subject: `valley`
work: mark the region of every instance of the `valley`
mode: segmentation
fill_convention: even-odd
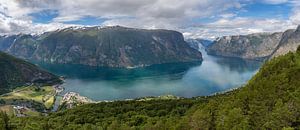
[[[300,0],[118,0],[0,0],[0,130],[300,130]]]
[[[2,88],[8,91],[0,96],[1,109],[0,117],[5,119],[6,114],[10,115],[9,129],[45,128],[49,129],[54,128],[105,129],[130,129],[134,128],[143,129],[147,128],[160,129],[168,128],[177,129],[186,128],[190,129],[207,128],[221,128],[242,127],[254,129],[259,128],[275,128],[274,123],[273,112],[281,116],[288,114],[291,120],[283,119],[286,123],[277,128],[281,128],[297,122],[297,117],[292,116],[298,114],[297,105],[298,68],[299,52],[291,53],[273,58],[265,62],[229,57],[220,57],[207,54],[206,49],[217,43],[201,43],[203,40],[189,40],[191,46],[198,50],[202,57],[203,61],[189,62],[167,63],[135,68],[102,67],[74,64],[64,64],[41,62],[31,60],[32,64],[4,53],[2,53],[4,67],[6,63],[15,64],[30,68],[15,73],[40,72],[31,80],[18,80],[20,85],[11,84],[11,82],[2,82],[13,89]],[[276,106],[261,107],[260,103],[272,103]],[[286,97],[286,90],[292,92],[293,97]],[[273,70],[280,66],[286,69]],[[5,69],[5,71],[15,71],[16,69]],[[261,102],[256,98],[265,97]],[[276,84],[281,84],[286,87],[282,88]],[[290,104],[290,108],[286,108],[286,104]],[[263,113],[254,113],[261,110]],[[221,119],[225,116],[226,122]],[[62,76],[57,78],[54,74]],[[276,113],[279,108],[281,113]],[[293,98],[295,95],[295,100],[286,98]],[[28,123],[23,124],[24,120]],[[280,91],[279,93],[273,91]]]
[[[226,58],[210,56],[206,54],[205,47],[199,43],[194,43],[200,45],[199,51],[203,53],[204,62],[189,62],[177,63],[159,64],[146,67],[128,69],[122,68],[95,67],[82,65],[68,64],[57,64],[32,61],[35,65],[54,74],[59,75],[65,78],[62,85],[44,86],[35,86],[30,85],[26,87],[16,88],[12,92],[2,95],[1,98],[8,105],[14,105],[24,107],[29,110],[37,112],[52,111],[56,111],[65,107],[70,108],[82,104],[96,102],[106,102],[138,99],[142,97],[153,97],[167,95],[172,95],[185,98],[190,98],[198,96],[206,96],[225,91],[238,88],[248,80],[255,74],[261,63],[261,62],[231,58]],[[73,98],[65,98],[69,100],[62,99],[74,91],[75,101]],[[81,96],[87,97],[89,101],[78,100],[76,99]],[[33,105],[25,102],[32,102],[37,105]],[[224,74],[226,74],[227,78],[223,78]],[[214,78],[210,78],[210,76],[214,76]]]
[[[289,53],[285,55],[274,58],[264,64],[259,71],[249,82],[239,89],[210,96],[203,96],[191,98],[176,98],[169,96],[154,99],[141,99],[122,101],[106,102],[92,103],[78,106],[72,109],[57,112],[47,116],[34,116],[23,118],[18,118],[14,117],[9,119],[11,123],[9,128],[18,129],[26,128],[49,129],[71,129],[73,128],[82,129],[163,129],[167,128],[174,129],[218,129],[222,128],[229,129],[234,128],[257,129],[262,128],[267,129],[271,128],[282,129],[298,128],[299,100],[299,87],[300,83],[298,79],[299,75],[300,46],[296,53]],[[274,104],[272,105],[263,105],[265,104]],[[25,125],[23,122],[26,120]]]
[[[123,69],[121,68],[117,69],[98,67],[93,67],[77,65],[66,65],[40,64],[41,67],[48,70],[53,73],[66,77],[65,82],[62,86],[65,88],[62,95],[68,92],[75,92],[96,101],[111,100],[118,100],[133,99],[141,97],[150,96],[173,95],[183,97],[205,96],[235,88],[240,86],[245,83],[253,76],[260,66],[261,62],[238,59],[230,58],[225,58],[209,56],[210,57],[204,57],[204,61],[201,63],[194,62],[186,63],[178,63],[155,65],[143,68],[127,69]],[[225,78],[224,75],[228,75]]]

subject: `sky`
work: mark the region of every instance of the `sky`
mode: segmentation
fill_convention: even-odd
[[[183,33],[186,38],[196,38],[213,39],[221,36],[246,34],[262,32],[274,32],[283,31],[287,29],[296,28],[300,21],[300,0],[0,0],[0,34],[5,35],[23,33],[32,33],[36,34],[68,27],[73,26],[113,26],[117,25],[136,28],[153,29],[169,29],[178,31]]]

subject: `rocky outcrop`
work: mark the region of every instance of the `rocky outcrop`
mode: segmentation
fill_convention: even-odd
[[[94,66],[117,67],[134,67],[176,62],[180,62],[201,61],[202,59],[201,53],[187,45],[181,33],[175,31],[165,30],[149,30],[128,28],[117,26],[113,27],[107,27],[99,28],[101,27],[68,28],[46,33],[38,36],[24,35],[19,35],[13,40],[5,40],[12,43],[0,43],[0,49],[18,57],[26,59],[40,61],[49,63],[72,64],[78,64]]]
[[[285,31],[279,44],[279,45],[274,52],[273,51],[272,57],[275,57],[281,55],[287,54],[289,52],[294,52],[298,49],[297,48],[300,44],[300,26],[297,26],[299,27],[295,30],[289,30]]]
[[[300,44],[300,25],[296,30],[292,29],[286,31],[282,33],[275,33],[271,34],[263,33],[238,36],[228,36],[217,39],[212,45],[207,48],[207,50],[208,54],[229,57],[235,57],[249,59],[267,59],[275,57],[281,55],[283,55],[289,52],[295,52],[297,48]]]
[[[21,86],[34,84],[39,85],[51,85],[61,83],[61,80],[56,76],[50,73],[43,70],[32,64],[22,60],[13,57],[7,54],[0,52],[0,94],[3,94],[10,91],[15,88]]]

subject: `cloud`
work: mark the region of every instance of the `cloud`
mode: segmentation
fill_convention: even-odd
[[[263,0],[263,2],[270,4],[279,4],[286,3],[290,0]]]
[[[81,0],[75,0],[71,1],[60,1],[60,6],[55,8],[59,11],[59,16],[53,20],[56,22],[66,22],[71,21],[78,20],[87,16],[98,17],[107,19],[102,25],[120,25],[133,27],[148,28],[163,28],[174,29],[174,27],[179,27],[195,18],[200,18],[209,17],[217,13],[225,11],[231,8],[239,8],[241,7],[238,0],[221,1],[219,0],[190,0],[186,1],[178,0],[116,0],[89,0],[85,1]]]
[[[8,34],[29,33],[42,33],[46,31],[52,31],[61,28],[63,28],[71,26],[77,26],[79,25],[69,24],[65,24],[56,22],[52,22],[47,24],[38,23],[34,23],[33,20],[32,16],[30,16],[30,14],[38,12],[49,9],[53,9],[54,5],[54,3],[50,3],[46,1],[42,0],[1,0],[0,5],[0,34],[4,35]]]
[[[187,28],[188,29],[183,29],[182,32],[184,32],[185,36],[189,38],[204,38],[213,40],[214,39],[218,37],[229,35],[244,35],[253,33],[266,32],[279,32],[284,31],[288,29],[292,29],[296,28],[297,25],[288,20],[270,19],[257,19],[242,17],[237,17],[233,18],[222,18],[214,22],[202,25],[195,26]]]
[[[67,22],[79,20],[85,17],[93,17],[106,19],[102,25],[119,25],[144,28],[162,28],[175,29],[189,22],[194,18],[201,18],[208,17],[217,13],[225,11],[231,8],[241,8],[238,0],[221,1],[219,0],[191,0],[187,1],[177,0],[104,0],[53,0],[49,1],[43,0],[2,0],[0,3],[0,13],[2,14],[1,33],[29,32],[33,30],[32,28],[42,28],[42,26],[49,26],[53,27],[57,25],[62,26]],[[48,25],[44,24],[34,23],[32,22],[34,18],[30,14],[41,12],[45,10],[52,10],[57,12],[58,16],[53,19]]]
[[[26,33],[26,34],[29,33],[39,34],[44,32],[51,31],[61,28],[64,28],[72,26],[80,26],[78,25],[70,24],[54,23],[44,24],[34,23],[30,20],[24,20],[15,19],[11,17],[8,17],[2,14],[0,14],[0,34],[5,35],[13,34]]]
[[[300,2],[297,0],[265,0],[261,1],[253,0],[196,0],[112,0],[0,0],[0,34],[17,33],[23,32],[24,33],[50,31],[58,28],[71,26],[72,21],[79,21],[85,18],[90,17],[103,20],[102,26],[111,25],[117,25],[141,28],[161,28],[177,30],[185,33],[186,36],[197,37],[212,38],[223,35],[242,34],[265,31],[279,31],[291,27],[300,22],[299,6]],[[259,19],[251,18],[246,16],[242,17],[238,15],[240,11],[245,11],[243,7],[244,5],[253,3],[254,2],[262,2],[268,4],[279,4],[288,3],[293,9],[289,19],[285,20],[273,18],[269,19]],[[30,14],[43,12],[43,11],[48,10],[57,13],[53,19],[46,24],[33,22],[35,17]],[[196,20],[206,19],[207,18],[214,19],[210,22],[200,22]]]
[[[225,18],[232,18],[236,16],[237,16],[237,14],[231,13],[224,13],[226,14],[221,14],[220,17]]]
[[[224,12],[228,9],[235,8],[240,8],[241,6],[237,0],[219,1],[221,0],[190,0],[186,1],[178,0],[105,0],[53,0],[49,1],[41,0],[4,0],[0,2],[0,12],[3,16],[6,22],[2,22],[3,28],[1,33],[29,32],[37,28],[41,28],[44,30],[43,26],[49,26],[53,27],[68,26],[65,22],[80,20],[86,17],[93,17],[106,19],[105,20],[102,25],[119,25],[142,28],[159,28],[176,29],[190,22],[194,18],[202,18],[209,17],[217,13]],[[41,12],[45,10],[52,10],[58,13],[58,16],[53,19],[49,24],[41,24],[32,22],[34,18],[30,14]],[[24,30],[28,27],[28,31]]]
[[[289,21],[291,21],[295,24],[300,24],[300,1],[298,0],[293,0],[295,1],[291,1],[291,3],[294,7],[291,15],[289,19],[291,20]]]
[[[274,17],[274,18],[252,18],[246,16],[242,17],[232,14],[220,14],[220,18],[210,23],[197,25],[181,30],[187,38],[204,38],[213,40],[218,37],[229,35],[244,35],[253,33],[268,32],[280,32],[284,31],[288,29],[295,29],[300,23],[300,0],[263,0],[264,3],[269,4],[287,4],[291,7],[292,11],[288,19],[282,19]]]
[[[292,17],[291,15],[290,19],[294,24],[299,24],[300,22],[300,9],[295,9],[293,12]]]

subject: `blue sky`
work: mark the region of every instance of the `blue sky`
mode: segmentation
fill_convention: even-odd
[[[240,17],[245,17],[262,18],[277,18],[288,19],[289,17],[289,15],[292,10],[292,9],[291,5],[286,3],[278,4],[274,4],[258,3],[254,3],[252,4],[246,5],[243,9],[247,11],[239,11],[239,13],[238,13]]]
[[[183,33],[188,37],[213,38],[220,36],[226,35],[245,34],[261,32],[269,32],[282,31],[291,28],[295,28],[300,22],[300,0],[184,0],[186,1],[178,0],[50,0],[0,0],[0,34],[21,33],[38,33],[71,26],[110,26],[117,25],[140,28],[160,28],[177,30]]]

